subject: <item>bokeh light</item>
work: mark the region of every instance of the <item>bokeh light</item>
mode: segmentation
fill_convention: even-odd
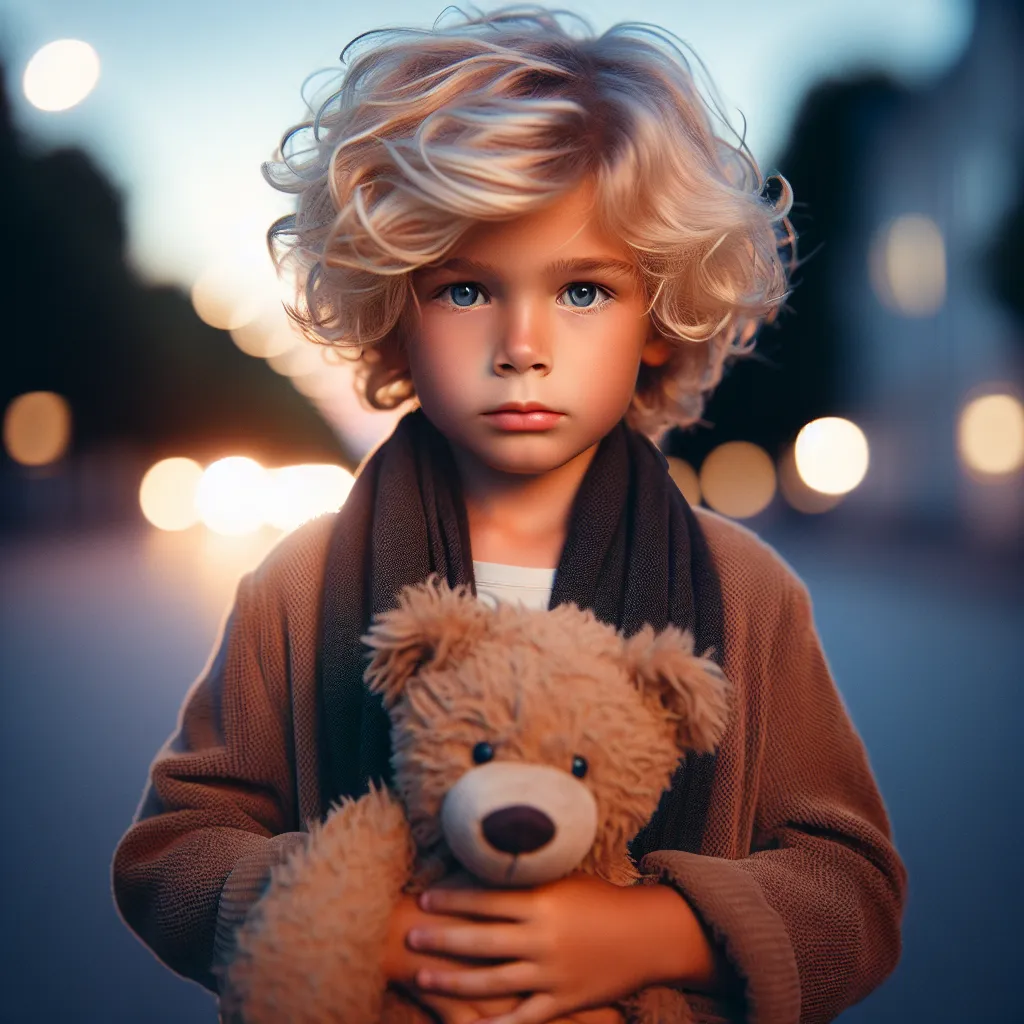
[[[12,460],[27,466],[43,466],[55,462],[66,452],[71,438],[72,417],[68,402],[57,393],[40,391],[25,393],[12,400],[5,411],[3,426],[4,448]]]
[[[349,378],[342,376],[336,367],[325,366],[318,371],[313,373],[289,378],[293,387],[301,394],[310,399],[322,401],[329,399],[342,387],[351,386]]]
[[[889,308],[907,316],[927,316],[936,312],[945,300],[947,275],[945,246],[941,230],[931,218],[918,214],[907,214],[893,220],[877,233],[870,249],[869,270],[873,287],[880,301]]]
[[[233,341],[240,350],[251,356],[265,359],[281,355],[297,345],[301,339],[280,304],[275,302],[249,322],[239,327],[229,329]]]
[[[60,39],[47,44],[39,49],[31,58],[25,68],[22,85],[25,96],[34,107],[43,111],[54,112],[70,109],[84,100],[94,88],[100,76],[100,60],[94,48],[84,41],[72,39]]]
[[[803,427],[796,438],[794,455],[799,475],[808,486],[825,494],[836,495],[847,494],[858,486],[866,474],[869,463],[869,446],[863,431],[851,421],[837,417],[825,417],[812,421]]]
[[[338,510],[345,501],[354,482],[353,474],[335,464],[289,466],[269,471],[265,522],[282,530],[290,531],[303,523],[324,513]]]
[[[225,259],[211,264],[196,279],[191,290],[191,301],[198,316],[208,325],[222,330],[235,331],[256,320],[268,305],[269,299],[259,272],[249,261]]]
[[[726,443],[716,448],[705,458],[700,471],[699,482],[704,501],[713,509],[727,516],[739,519],[751,517],[762,511],[770,504],[776,489],[776,474],[771,458],[761,447],[748,442],[735,441]]]
[[[140,506],[145,517],[153,526],[166,531],[178,531],[187,529],[198,522],[199,514],[196,504],[197,491],[203,474],[202,467],[192,459],[176,457],[160,461],[149,469],[141,482],[139,496]]]
[[[263,525],[267,507],[268,487],[267,473],[257,462],[249,458],[235,456],[213,462],[204,472],[196,490],[196,506],[201,520],[208,528],[216,533],[233,536],[253,533]]]
[[[322,372],[327,366],[325,358],[325,346],[300,339],[294,346],[279,354],[268,357],[267,362],[274,371],[288,377],[302,377]]]
[[[1001,476],[1013,473],[1024,466],[1024,407],[1014,395],[1007,393],[991,393],[974,398],[965,405],[959,417],[957,433],[957,443],[960,456],[968,468],[986,476]]]
[[[701,503],[701,492],[699,479],[697,473],[689,463],[677,457],[667,457],[669,475],[682,493],[689,505],[696,506]]]
[[[790,444],[779,459],[778,468],[779,489],[785,501],[794,509],[805,514],[820,514],[830,511],[839,505],[846,495],[841,494],[826,494],[810,487],[801,477],[796,465],[795,446]]]

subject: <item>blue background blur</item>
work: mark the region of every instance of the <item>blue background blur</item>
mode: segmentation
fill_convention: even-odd
[[[132,818],[152,757],[173,727],[184,692],[205,663],[237,580],[280,536],[268,527],[248,537],[217,537],[202,527],[166,534],[143,521],[136,498],[143,470],[158,458],[179,453],[202,461],[241,451],[274,465],[325,460],[352,466],[384,422],[362,418],[329,386],[304,390],[195,318],[184,292],[227,235],[251,244],[278,208],[246,178],[231,195],[231,167],[256,168],[297,115],[297,82],[360,30],[388,21],[428,23],[438,11],[412,3],[336,18],[330,32],[311,31],[328,6],[309,4],[301,30],[283,37],[293,18],[268,4],[180,4],[166,16],[106,3],[8,3],[1,8],[9,108],[2,153],[11,205],[9,249],[24,257],[4,287],[8,316],[1,404],[29,391],[52,390],[69,397],[74,423],[71,447],[57,463],[30,469],[0,454],[0,756],[3,760],[0,1021],[214,1022],[213,999],[157,963],[117,918],[107,881],[113,849]],[[805,263],[791,308],[759,346],[766,356],[736,370],[719,389],[703,433],[669,437],[665,449],[696,467],[723,441],[750,440],[783,460],[800,425],[819,415],[847,415],[866,430],[873,460],[863,483],[832,511],[800,514],[781,493],[745,523],[778,548],[807,582],[834,675],[871,758],[911,878],[903,960],[894,975],[843,1022],[1022,1022],[1017,980],[1024,957],[1024,889],[1019,882],[1024,656],[1024,477],[1020,468],[994,475],[969,470],[957,445],[958,418],[971,395],[1023,393],[1024,359],[1020,254],[1024,22],[1013,2],[876,4],[780,3],[766,26],[761,6],[735,0],[710,13],[640,4],[631,16],[665,24],[692,42],[729,98],[751,118],[751,144],[763,166],[792,180]],[[105,63],[100,88],[76,110],[45,116],[25,103],[19,77],[36,47],[67,35],[92,41]],[[925,219],[938,235],[911,259],[926,264],[941,246],[941,284],[927,308],[913,308],[886,225],[909,213]],[[575,7],[601,28],[617,19],[612,6]],[[278,98],[275,105],[245,98],[248,83]],[[194,172],[201,149],[211,169]]]

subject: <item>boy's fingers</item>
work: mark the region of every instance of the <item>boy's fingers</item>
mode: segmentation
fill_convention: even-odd
[[[472,1003],[462,1000],[417,990],[414,997],[416,1001],[432,1010],[444,1024],[479,1024],[481,1013]]]
[[[541,992],[533,995],[523,1000],[515,1010],[510,1013],[488,1018],[478,1024],[546,1024],[559,1018],[556,999],[549,994]]]
[[[537,967],[523,960],[491,967],[482,967],[469,970],[445,971],[423,970],[416,975],[416,983],[421,989],[464,998],[499,996],[514,996],[537,988]]]
[[[408,944],[413,950],[456,957],[468,957],[490,960],[529,959],[531,951],[526,948],[521,928],[517,925],[487,924],[468,924],[426,928],[418,927],[410,931],[407,938]]]
[[[446,889],[429,889],[421,895],[419,900],[421,909],[433,913],[456,915],[513,921],[523,920],[529,914],[532,894],[528,891],[497,891]]]
[[[462,1024],[466,1022],[478,1024],[483,1020],[488,1019],[512,1012],[522,1000],[518,997],[499,998],[482,1000],[468,1000],[425,992],[419,988],[411,990],[410,994],[414,1001],[432,1010],[437,1016],[442,1024]]]

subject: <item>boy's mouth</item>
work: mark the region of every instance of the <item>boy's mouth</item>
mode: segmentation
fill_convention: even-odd
[[[517,402],[508,402],[484,414],[488,421],[499,429],[509,431],[541,431],[553,428],[565,415],[536,402],[521,403]]]

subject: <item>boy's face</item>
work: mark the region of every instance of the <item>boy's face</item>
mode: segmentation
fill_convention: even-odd
[[[591,211],[593,188],[587,181],[549,207],[514,220],[474,226],[441,264],[416,271],[412,281],[420,309],[407,344],[412,381],[425,414],[449,440],[464,471],[476,468],[513,474],[542,475],[590,452],[624,415],[633,394],[641,358],[655,366],[668,358],[667,345],[654,338],[646,311],[647,298],[627,245],[601,229]],[[530,413],[531,405],[547,410]]]

